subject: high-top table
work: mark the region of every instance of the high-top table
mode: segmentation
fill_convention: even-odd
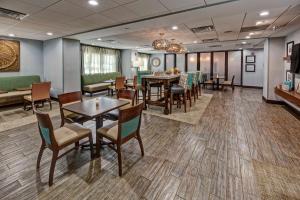
[[[143,76],[142,77],[143,99],[144,103],[144,110],[148,109],[147,108],[147,104],[150,105],[154,105],[164,107],[164,114],[168,115],[169,114],[168,99],[170,95],[170,88],[172,84],[178,82],[180,78],[180,75],[145,75]],[[161,98],[157,100],[151,100],[151,95],[148,95],[148,99],[146,99],[147,89],[147,85],[152,82],[160,82],[163,84],[164,90],[164,97]]]

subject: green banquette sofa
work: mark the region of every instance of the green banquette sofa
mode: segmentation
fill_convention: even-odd
[[[117,76],[118,77],[122,75],[121,74],[120,72],[113,72],[109,73],[103,73],[93,74],[83,75],[81,76],[82,90],[83,93],[88,93],[91,95],[94,93],[101,91],[108,90],[108,87],[112,84],[110,83],[106,83],[103,81],[111,80],[115,80]]]
[[[0,106],[13,105],[11,104],[22,103],[23,101],[23,96],[31,94],[31,87],[32,83],[39,83],[40,81],[40,76],[36,75],[31,75],[33,76],[22,76],[4,77],[0,77]]]

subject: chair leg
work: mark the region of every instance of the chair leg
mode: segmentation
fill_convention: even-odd
[[[194,98],[194,102],[196,102],[196,87],[194,85],[193,90]]]
[[[53,153],[51,163],[49,175],[49,186],[52,186],[53,184],[53,177],[56,163],[58,156],[59,151],[57,150],[53,151]]]
[[[44,141],[43,141],[41,145],[40,150],[38,155],[36,168],[39,169],[40,167],[40,162],[44,151],[46,147]]]
[[[138,105],[139,101],[139,90],[136,90],[136,102]]]
[[[190,89],[188,93],[188,97],[190,104],[190,108],[192,106],[191,93]]]
[[[50,110],[52,110],[52,106],[51,99],[48,100],[50,106]]]
[[[34,115],[34,110],[35,106],[34,102],[31,103],[33,113]]]
[[[119,176],[122,176],[122,160],[121,149],[121,145],[119,144],[117,144],[117,148],[118,160],[119,174]]]
[[[91,159],[93,159],[94,155],[93,142],[92,134],[90,134],[89,137],[90,150],[91,152],[90,151],[91,155]]]
[[[137,134],[137,140],[138,140],[141,152],[141,155],[144,156],[144,150],[142,141],[139,131]]]
[[[79,148],[79,142],[75,142],[75,149],[78,150]]]
[[[171,115],[172,111],[173,97],[173,96],[172,92],[171,94],[170,92],[170,110],[169,112]]]
[[[184,92],[183,97],[184,101],[183,99],[184,103],[184,112],[186,113],[187,100],[187,96],[186,92]]]

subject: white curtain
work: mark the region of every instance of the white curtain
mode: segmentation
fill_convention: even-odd
[[[138,53],[138,58],[140,65],[139,67],[141,68],[138,70],[142,71],[146,71],[149,70],[150,62],[149,64],[150,60],[150,55],[141,53]]]
[[[104,48],[92,46],[82,45],[82,73],[85,74],[106,73],[115,72],[120,71],[120,50],[117,50]]]

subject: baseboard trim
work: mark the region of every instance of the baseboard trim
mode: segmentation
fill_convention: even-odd
[[[285,110],[287,111],[291,114],[296,118],[299,120],[300,120],[300,112],[294,108],[290,105],[283,101],[270,100],[266,99],[263,95],[262,97],[263,101],[267,102],[266,103],[279,105],[283,105]]]
[[[246,88],[250,88],[259,89],[263,89],[263,87],[259,86],[250,86],[244,85],[241,87]]]
[[[262,97],[263,101],[265,101],[265,102],[270,104],[285,105],[286,103],[285,102],[276,100],[272,100],[266,99],[263,95]]]

